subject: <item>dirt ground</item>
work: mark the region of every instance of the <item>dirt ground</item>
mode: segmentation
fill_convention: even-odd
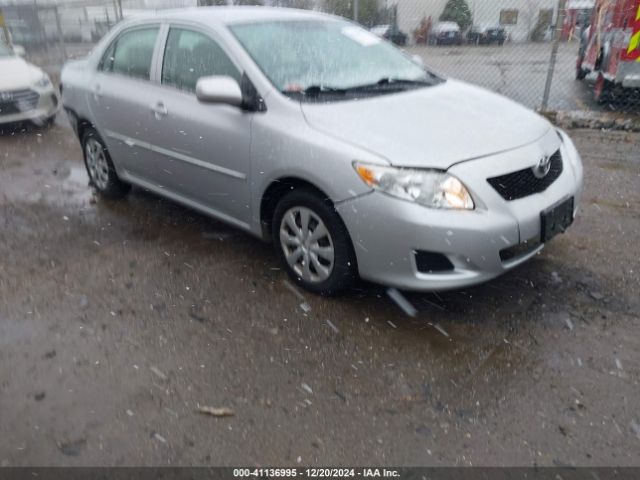
[[[570,232],[556,239],[533,261],[481,287],[443,294],[406,294],[419,311],[416,318],[407,317],[380,287],[362,283],[341,298],[327,299],[296,291],[287,281],[270,246],[234,229],[137,189],[122,203],[96,199],[88,187],[79,147],[64,118],[52,128],[5,131],[0,137],[0,465],[415,465],[640,465],[640,247],[640,134],[588,131],[571,131],[585,162],[586,189],[579,217]],[[197,413],[201,406],[231,409],[235,416],[217,418]]]

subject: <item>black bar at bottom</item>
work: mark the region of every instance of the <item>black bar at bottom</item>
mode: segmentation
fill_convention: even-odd
[[[192,480],[245,479],[327,479],[334,478],[343,479],[450,480],[580,480],[586,479],[601,480],[640,480],[640,467],[459,467],[268,467],[34,467],[0,467],[0,480],[157,480],[161,479]]]

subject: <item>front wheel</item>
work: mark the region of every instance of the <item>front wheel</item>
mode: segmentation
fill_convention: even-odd
[[[34,127],[39,128],[51,128],[55,123],[56,118],[56,114],[51,115],[53,116],[46,117],[42,117],[37,119],[31,120],[31,123]]]
[[[577,62],[576,67],[576,80],[584,80],[588,73],[584,68],[583,70],[582,66],[583,58],[581,57],[580,57]]]
[[[594,100],[599,104],[603,104],[607,103],[610,99],[611,86],[609,81],[607,81],[602,73],[599,73],[596,82],[594,86]]]
[[[318,194],[309,190],[294,190],[280,201],[273,216],[272,231],[273,241],[277,251],[290,277],[298,284],[309,291],[323,295],[330,295],[340,292],[349,286],[356,276],[356,262],[350,238],[346,228],[332,205]]]

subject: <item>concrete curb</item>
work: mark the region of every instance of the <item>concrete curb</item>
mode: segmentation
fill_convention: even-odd
[[[592,129],[622,131],[640,132],[640,115],[636,114],[611,112],[575,111],[547,111],[539,113],[547,118],[553,123],[561,128],[568,129]]]

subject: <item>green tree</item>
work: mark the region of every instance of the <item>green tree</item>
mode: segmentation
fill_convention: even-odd
[[[440,17],[440,21],[449,21],[456,22],[463,31],[470,26],[472,22],[472,14],[466,0],[448,0]]]
[[[325,12],[348,18],[353,19],[354,9],[354,4],[353,0],[324,0],[323,9]],[[376,23],[378,16],[378,0],[359,0],[359,10],[358,21],[362,24],[368,26],[372,26]]]

